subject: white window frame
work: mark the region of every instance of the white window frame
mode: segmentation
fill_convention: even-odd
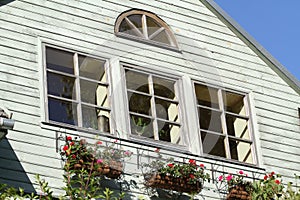
[[[110,134],[114,132],[114,127],[111,119],[113,111],[112,107],[111,98],[111,84],[110,60],[106,58],[102,57],[98,55],[93,55],[71,48],[67,47],[63,47],[63,45],[57,44],[53,44],[53,42],[46,42],[42,40],[40,42],[40,48],[42,53],[40,61],[42,68],[43,92],[42,96],[44,101],[42,106],[44,110],[42,117],[42,122],[47,124],[65,128],[73,130],[77,130],[87,132],[93,133]],[[80,127],[80,120],[78,125],[73,125],[61,122],[52,121],[49,119],[48,98],[47,72],[46,59],[46,47],[54,48],[55,49],[65,51],[76,55],[76,58],[74,58],[74,63],[76,66],[74,68],[74,76],[76,79],[74,85],[78,92],[78,85],[79,85],[78,81],[80,77],[78,72],[75,71],[78,69],[78,54],[89,57],[105,61],[105,70],[107,82],[107,96],[109,104],[109,109],[107,110],[110,114],[109,122],[110,132],[100,132],[100,130],[82,127]],[[82,100],[76,100],[76,103],[80,105],[77,111],[81,110]],[[81,113],[78,113],[77,119],[82,120]],[[79,96],[80,92],[75,95]],[[62,99],[58,97],[57,99]],[[73,101],[75,100],[70,100]]]
[[[255,137],[255,134],[257,131],[254,125],[255,123],[252,112],[253,108],[251,104],[250,92],[234,90],[236,89],[226,88],[212,84],[195,80],[191,80],[193,95],[194,104],[193,106],[195,111],[195,115],[197,123],[198,134],[200,150],[200,155],[207,158],[212,159],[223,160],[231,162],[238,164],[253,166],[257,166],[261,163],[259,160],[257,148],[257,141]],[[201,130],[199,121],[199,117],[197,103],[197,99],[195,89],[195,84],[198,84],[213,88],[218,90],[218,101],[221,113],[221,121],[222,125],[223,135],[225,135],[225,144],[226,158],[203,153],[203,150],[201,138]],[[226,125],[225,112],[223,104],[224,102],[222,95],[222,91],[226,91],[231,92],[235,94],[243,95],[244,97],[243,101],[245,106],[246,118],[248,118],[247,125],[249,133],[249,137],[251,142],[251,151],[253,163],[247,163],[233,159],[227,154],[230,153],[228,135]]]

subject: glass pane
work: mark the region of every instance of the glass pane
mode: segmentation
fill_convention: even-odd
[[[196,84],[195,85],[195,91],[198,104],[201,105],[214,108],[219,109],[218,98],[218,90],[214,88],[202,85]]]
[[[158,128],[159,140],[164,141],[165,141],[177,144],[181,144],[180,131],[180,126],[171,124],[166,122],[160,121],[158,121]]]
[[[109,132],[109,119],[110,115],[108,111],[105,111],[97,108],[86,106],[82,106],[82,113],[83,123],[83,127],[88,128],[97,129],[103,132]]]
[[[226,154],[225,147],[224,137],[219,135],[210,134],[202,131],[201,134],[202,144],[204,153],[217,156],[224,157],[226,158]]]
[[[153,120],[149,118],[142,117],[134,115],[130,115],[130,119],[131,131],[132,134],[145,137],[154,139],[153,126]]]
[[[129,25],[125,19],[121,22],[119,29],[119,33],[120,32],[126,33],[130,35],[138,36],[132,29],[130,25],[129,27]]]
[[[58,122],[65,123],[72,125],[78,125],[77,120],[77,104],[75,103],[70,102],[66,101],[58,100],[52,98],[48,98],[48,106],[49,116],[49,120]]]
[[[161,26],[158,24],[157,24],[155,20],[149,17],[146,17],[147,26],[148,30],[148,36],[149,36],[158,30]]]
[[[154,94],[158,96],[165,97],[171,99],[175,99],[175,91],[174,87],[175,85],[175,81],[168,80],[156,77],[153,77],[154,89]]]
[[[47,68],[67,73],[74,74],[73,55],[75,54],[68,52],[48,47],[46,47],[46,60]]]
[[[134,90],[142,92],[150,94],[149,93],[148,76],[148,75],[132,71],[128,70],[125,71],[126,75],[126,85],[128,89]]]
[[[169,101],[162,100],[157,98],[155,98],[155,103],[156,113],[157,117],[163,119],[175,122],[179,122],[178,109],[178,104],[172,103]]]
[[[131,15],[127,17],[135,26],[137,28],[142,32],[143,32],[142,29],[142,15],[138,14],[133,14],[135,15]]]
[[[202,108],[198,108],[199,118],[200,124],[200,128],[203,129],[212,131],[216,132],[223,133],[221,121],[221,112],[215,111],[208,109]]]
[[[155,41],[167,44],[169,45],[170,43],[167,35],[165,30],[161,32],[153,38],[151,39],[154,41]]]
[[[150,104],[151,97],[149,96],[142,95],[130,92],[128,92],[129,107],[129,111],[141,114],[150,115],[151,115],[151,102]]]
[[[79,55],[78,59],[79,63],[79,70],[80,68],[79,74],[80,76],[92,79],[99,81],[106,82],[106,75],[104,66],[106,61],[93,58],[80,55]]]
[[[231,158],[239,161],[249,163],[253,163],[253,159],[251,149],[251,144],[249,143],[238,141],[237,141],[233,139],[229,139],[230,150],[231,154]]]
[[[227,130],[228,134],[234,136],[234,137],[238,137],[244,139],[250,140],[249,135],[248,129],[247,126],[247,120],[233,116],[229,114],[226,114],[226,118]]]
[[[223,92],[223,99],[226,112],[227,111],[241,115],[246,115],[245,111],[244,102],[243,103],[244,96],[239,94],[235,94],[230,92],[225,91],[227,92]]]
[[[93,104],[98,106],[109,107],[108,96],[107,91],[107,87],[105,86],[99,85],[98,83],[84,80],[80,80],[81,98],[82,101],[88,103]]]
[[[75,78],[61,75],[53,73],[48,72],[47,75],[48,94],[49,94],[70,99],[76,99],[75,82]]]

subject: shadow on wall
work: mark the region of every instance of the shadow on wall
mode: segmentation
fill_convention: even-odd
[[[35,192],[35,190],[31,182],[21,164],[13,149],[10,144],[6,138],[3,138],[0,142],[0,183],[4,183],[10,186],[17,188],[21,187],[22,189],[23,187],[26,192],[32,193],[30,192]]]
[[[0,0],[0,7],[7,4],[12,2],[16,0]]]

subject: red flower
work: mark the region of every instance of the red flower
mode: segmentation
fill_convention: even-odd
[[[268,176],[266,174],[264,177],[264,180],[267,180],[268,178]]]
[[[74,145],[74,142],[72,142],[71,141],[70,146]]]
[[[194,159],[190,159],[189,162],[191,165],[196,165],[196,161]]]
[[[74,155],[73,153],[72,158],[75,159],[76,157],[75,153]]]
[[[271,172],[271,176],[273,176],[275,173],[276,172]]]
[[[161,152],[160,151],[159,147],[158,149],[157,147],[154,151],[157,153]]]
[[[204,168],[204,164],[202,164],[198,165],[202,168]]]
[[[243,174],[245,173],[241,170],[240,169],[239,174],[243,175],[241,174]]]
[[[71,141],[72,139],[72,137],[71,136],[67,136],[66,139],[67,141]]]
[[[275,180],[276,185],[277,184],[280,184],[280,181],[279,180]]]
[[[102,144],[102,141],[98,141],[97,144],[100,145]]]
[[[192,174],[189,175],[191,179],[194,179],[196,177]]]
[[[63,148],[64,151],[67,151],[69,149],[68,145],[65,145]]]
[[[171,168],[175,167],[173,166],[175,165],[171,163],[170,162],[167,166]]]

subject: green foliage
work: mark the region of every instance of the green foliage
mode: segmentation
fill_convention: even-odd
[[[243,170],[241,170],[237,172],[237,175],[233,176],[235,175],[230,174],[226,176],[223,175],[219,176],[218,180],[227,184],[228,190],[229,191],[230,191],[237,186],[242,187],[244,187],[246,191],[250,193],[252,190],[252,182],[248,181],[250,180],[245,180],[246,177],[248,177],[248,173],[247,175]]]
[[[279,199],[286,200],[300,200],[300,188],[297,183],[300,178],[300,176],[297,176],[295,173],[295,176],[296,184],[294,189],[292,185],[294,183],[290,182],[289,182],[287,186],[287,187],[283,193],[282,197]]]

